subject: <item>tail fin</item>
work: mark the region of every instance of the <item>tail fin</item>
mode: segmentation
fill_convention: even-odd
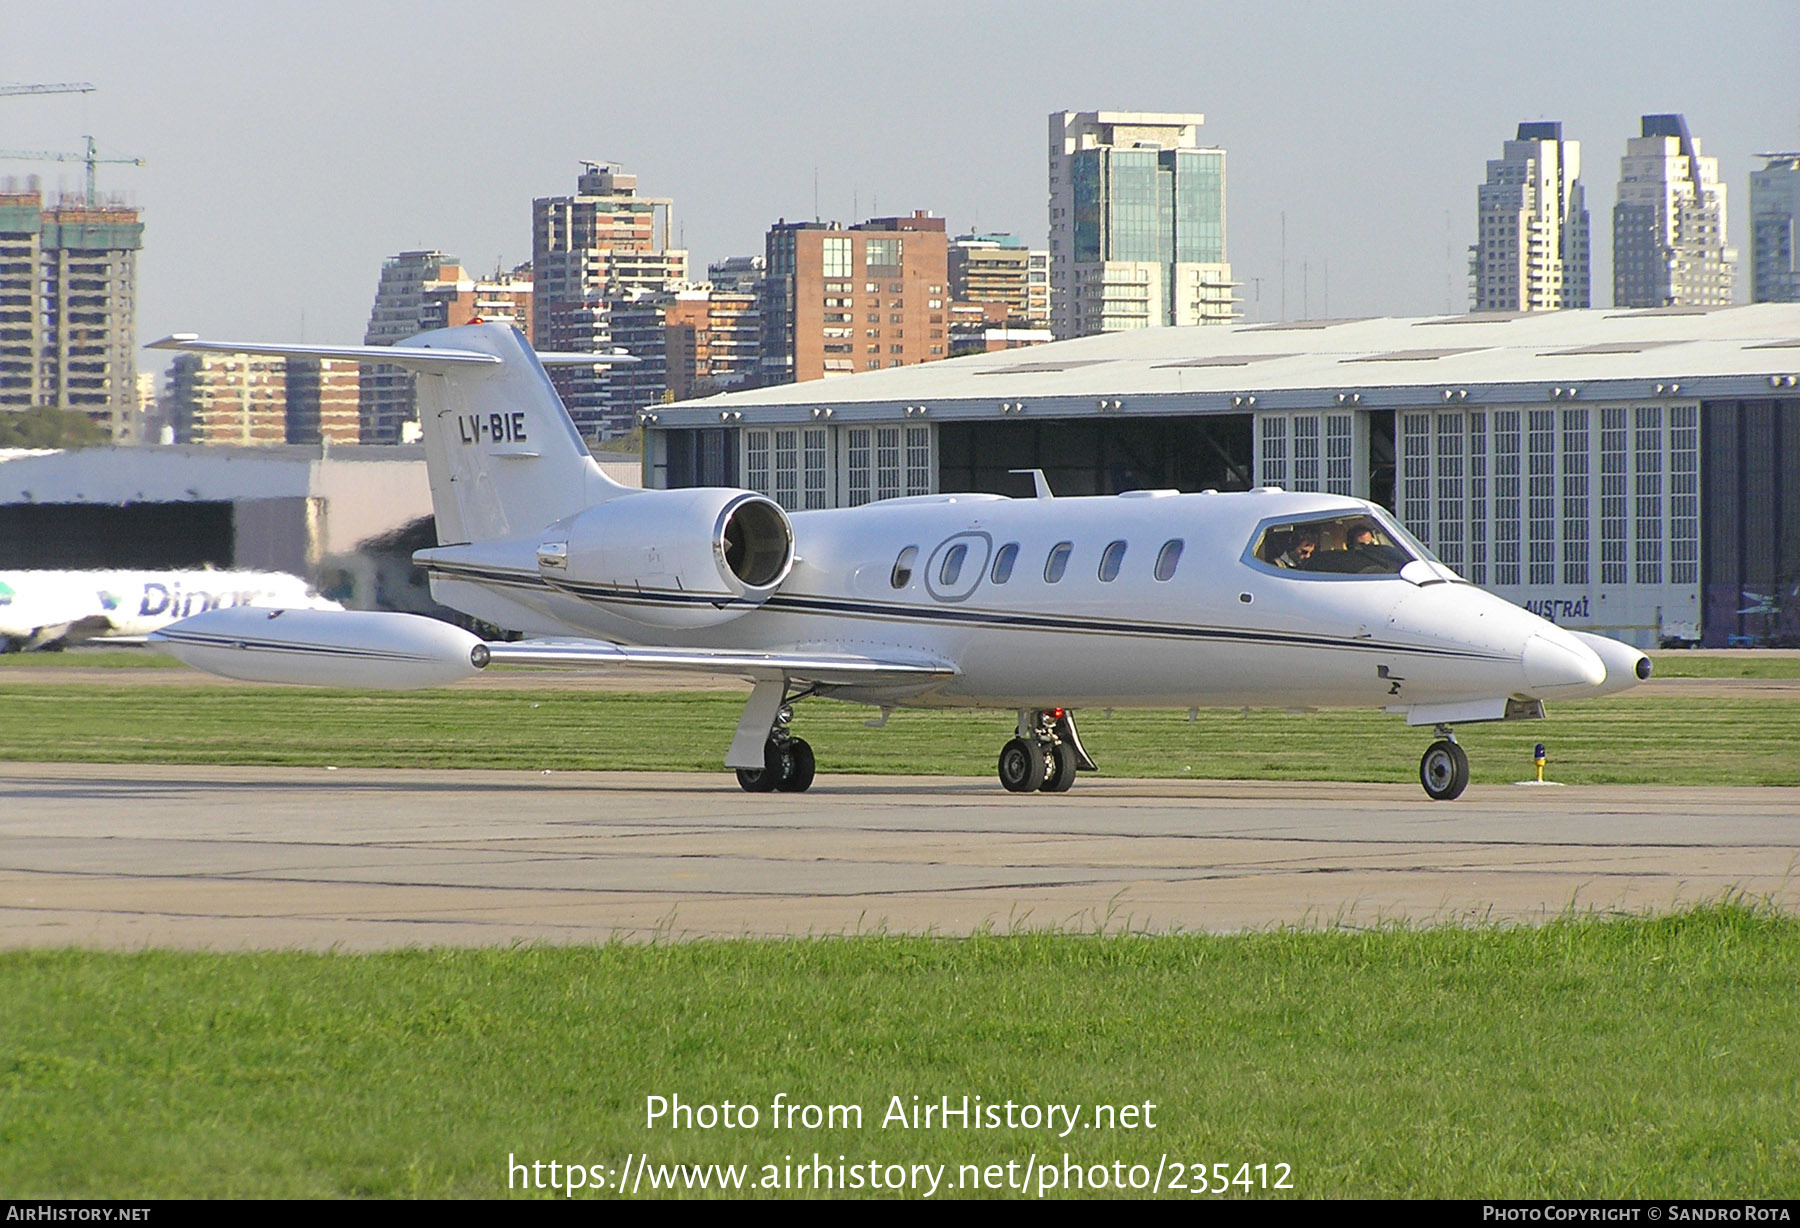
[[[417,400],[439,541],[445,545],[503,539],[531,533],[586,506],[628,491],[604,475],[589,453],[535,353],[516,329],[504,324],[473,324],[421,334],[398,346],[265,345],[205,341],[186,333],[152,343],[151,348],[347,360],[395,365],[417,373]]]
[[[516,328],[486,323],[441,330],[409,340],[408,347],[453,349],[493,355],[499,363],[418,372],[417,398],[440,545],[502,539],[534,532],[591,504],[626,490],[606,477],[591,456],[538,359]]]

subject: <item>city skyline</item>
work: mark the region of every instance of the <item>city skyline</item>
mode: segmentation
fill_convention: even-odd
[[[1800,145],[1800,111],[1779,60],[1758,50],[1792,41],[1791,6],[1743,1],[1708,12],[1719,37],[1696,41],[1673,4],[1515,5],[1500,23],[1436,5],[1111,5],[1101,26],[1083,6],[918,5],[901,24],[889,10],[798,4],[738,8],[676,3],[642,15],[547,3],[493,15],[473,5],[317,6],[303,13],[192,3],[141,10],[85,3],[16,10],[0,61],[3,82],[93,80],[97,94],[0,100],[0,146],[71,150],[91,131],[107,155],[145,157],[146,167],[103,167],[100,186],[144,208],[139,341],[181,329],[252,338],[359,338],[382,261],[408,248],[456,251],[477,274],[529,257],[531,200],[565,191],[581,159],[608,159],[635,173],[647,193],[674,199],[677,236],[696,270],[728,256],[756,254],[775,220],[859,220],[931,210],[955,232],[1004,229],[1040,248],[1047,234],[1043,123],[1050,111],[1089,108],[1204,112],[1201,140],[1230,154],[1231,261],[1248,321],[1282,315],[1281,236],[1286,230],[1286,316],[1464,313],[1475,194],[1496,143],[1523,121],[1559,119],[1596,169],[1616,165],[1644,113],[1684,112],[1732,186],[1730,230],[1748,236],[1746,181],[1757,151]],[[4,162],[0,173],[78,189],[79,166]],[[1518,57],[1517,30],[1555,30],[1571,54]],[[1614,175],[1588,176],[1590,212],[1610,218]],[[1595,234],[1593,284],[1610,285],[1610,243]]]

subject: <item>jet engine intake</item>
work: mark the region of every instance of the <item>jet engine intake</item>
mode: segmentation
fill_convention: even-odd
[[[794,564],[794,536],[788,517],[776,502],[753,492],[713,487],[666,491],[646,491],[602,502],[551,526],[540,538],[537,554],[540,575],[557,587],[602,600],[623,617],[656,627],[703,627],[731,620],[760,605],[781,586]]]

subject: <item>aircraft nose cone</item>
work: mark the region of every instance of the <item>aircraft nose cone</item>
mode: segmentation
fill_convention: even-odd
[[[1590,649],[1569,637],[1552,638],[1542,634],[1534,634],[1526,642],[1522,656],[1525,677],[1534,693],[1572,689],[1586,689],[1600,686],[1606,680],[1606,669],[1598,655]]]

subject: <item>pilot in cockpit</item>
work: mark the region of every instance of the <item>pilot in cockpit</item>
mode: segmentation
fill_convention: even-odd
[[[1290,569],[1306,569],[1317,552],[1319,543],[1318,533],[1312,529],[1303,528],[1296,531],[1289,547],[1274,560],[1277,566]]]
[[[1371,517],[1349,516],[1269,529],[1256,546],[1255,557],[1275,567],[1313,573],[1348,575],[1395,575],[1414,556],[1398,544],[1391,530]]]

